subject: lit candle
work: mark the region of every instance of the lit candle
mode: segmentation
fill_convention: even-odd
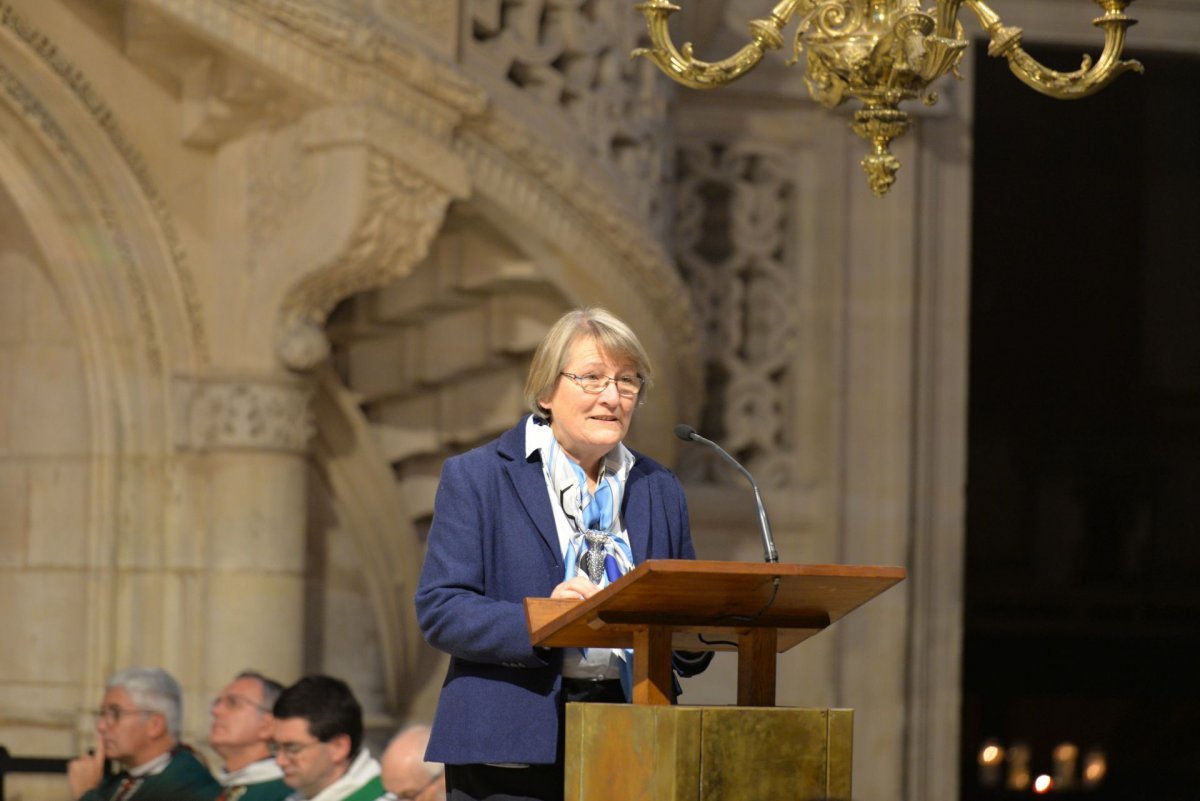
[[[984,743],[978,754],[979,776],[980,786],[986,788],[995,788],[1000,785],[1002,764],[1004,759],[1004,750],[995,739],[987,739]]]
[[[1097,748],[1090,748],[1083,757],[1082,778],[1082,785],[1084,789],[1090,790],[1098,788],[1103,782],[1107,769],[1105,752]]]

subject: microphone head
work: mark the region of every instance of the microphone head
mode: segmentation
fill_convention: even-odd
[[[682,440],[687,441],[692,441],[696,433],[694,428],[686,424],[680,423],[675,426],[674,431],[675,435]]]

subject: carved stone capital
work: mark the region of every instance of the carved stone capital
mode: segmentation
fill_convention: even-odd
[[[183,449],[203,451],[224,450],[262,450],[307,453],[314,430],[311,408],[312,386],[310,381],[286,376],[231,376],[176,378],[175,393],[180,422],[177,445]]]
[[[419,167],[410,162],[411,152],[404,160],[373,145],[377,139],[369,136],[362,164],[363,175],[357,206],[361,211],[338,251],[321,263],[313,266],[290,287],[283,300],[280,350],[285,362],[294,369],[309,369],[326,355],[320,347],[310,347],[314,340],[306,331],[305,325],[320,325],[336,303],[353,294],[380,287],[407,274],[425,257],[444,220],[450,201],[467,194],[467,182],[461,166],[449,160],[442,165],[447,168],[435,178],[429,165]],[[320,130],[326,143],[337,140],[329,130]]]

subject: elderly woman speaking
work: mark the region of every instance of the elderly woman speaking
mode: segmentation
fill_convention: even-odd
[[[446,764],[447,798],[454,801],[563,798],[563,706],[566,701],[622,702],[628,698],[629,655],[621,650],[537,648],[531,645],[523,607],[525,597],[586,599],[645,559],[695,558],[684,495],[678,479],[662,465],[622,445],[638,405],[644,401],[652,373],[647,353],[629,327],[605,310],[593,308],[568,312],[551,328],[534,355],[524,391],[532,413],[493,442],[446,461],[439,484],[425,562],[415,600],[419,622],[427,642],[452,656],[442,689],[426,759]],[[675,654],[674,667],[683,677],[707,668],[712,654]]]

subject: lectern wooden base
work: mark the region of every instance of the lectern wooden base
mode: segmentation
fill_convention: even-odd
[[[550,647],[633,648],[632,705],[567,704],[565,801],[847,801],[851,798],[852,710],[775,708],[776,656],[823,629],[906,577],[901,567],[758,564],[680,560],[648,560],[585,601],[524,599],[532,644]],[[673,650],[734,650],[738,652],[738,706],[670,706]]]
[[[707,706],[663,706],[573,703],[567,705],[566,746],[566,801],[837,801],[851,798],[852,738],[853,710]]]

